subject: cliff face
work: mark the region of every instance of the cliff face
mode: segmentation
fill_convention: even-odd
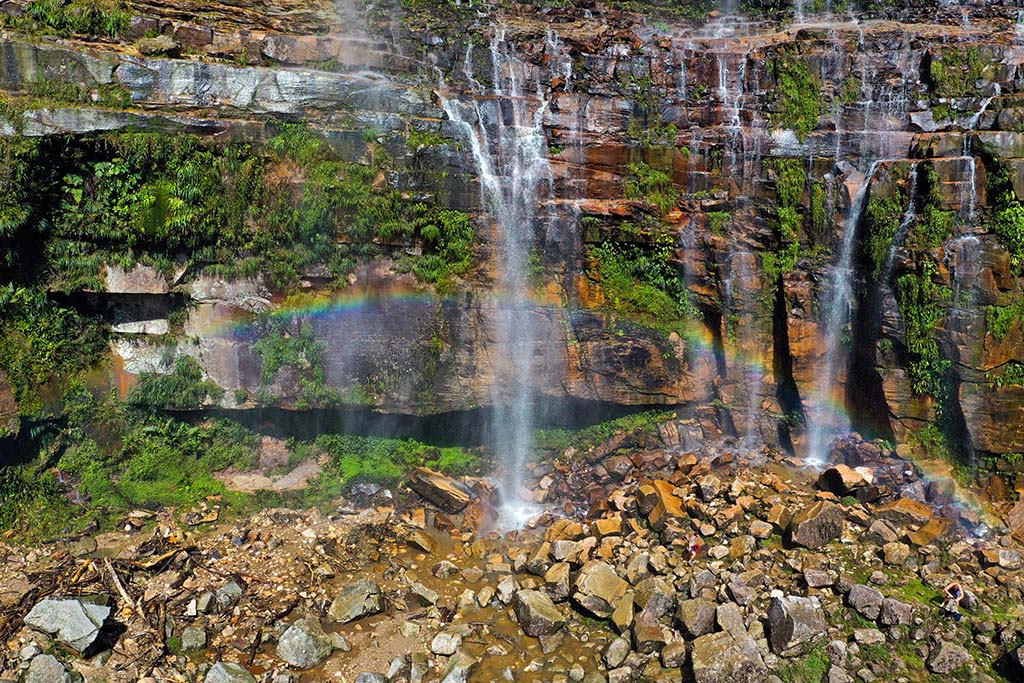
[[[107,327],[113,380],[126,393],[140,378],[187,372],[177,358],[194,358],[211,390],[170,407],[277,405],[294,409],[357,403],[387,412],[428,414],[469,409],[503,400],[501,299],[491,296],[500,277],[503,232],[481,186],[482,160],[502,153],[495,131],[518,135],[526,124],[539,126],[546,139],[529,268],[528,352],[538,395],[630,405],[678,405],[700,439],[730,436],[813,451],[844,428],[932,449],[945,442],[973,457],[1024,452],[1024,213],[1024,109],[1020,109],[1024,39],[1015,8],[992,3],[920,4],[896,11],[875,6],[806,14],[754,8],[691,19],[630,12],[591,2],[550,8],[409,3],[387,8],[137,4],[130,25],[114,39],[57,39],[27,32],[22,6],[4,4],[12,29],[2,40],[3,132],[11,142],[29,137],[44,154],[24,157],[23,172],[37,179],[48,164],[61,167],[31,215],[56,228],[34,232],[45,244],[8,243],[7,281],[42,280],[68,305],[101,317]],[[185,169],[220,164],[205,208],[241,206],[186,241],[173,236],[201,224],[200,201],[175,188],[159,191],[160,155],[123,141],[139,129],[191,141],[167,157]],[[144,207],[158,206],[159,218],[142,240],[98,231],[90,216],[119,209],[96,198],[119,180],[95,162],[124,166]],[[322,148],[314,168],[302,149],[279,142],[303,122]],[[369,172],[359,192],[392,202],[363,216],[349,182],[356,166]],[[243,163],[259,166],[259,194],[238,194]],[[469,254],[456,243],[455,211],[472,224]],[[309,254],[286,259],[291,234]]]

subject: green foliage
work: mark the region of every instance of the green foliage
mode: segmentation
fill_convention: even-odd
[[[771,164],[776,173],[775,185],[777,198],[780,205],[786,207],[792,207],[801,206],[807,182],[806,160],[796,158],[780,157],[772,160]]]
[[[818,646],[802,658],[787,661],[779,668],[779,675],[784,683],[821,683],[830,666],[830,662],[822,646]]]
[[[674,263],[674,244],[671,235],[661,235],[653,245],[625,244],[606,241],[599,245],[589,247],[589,254],[596,264],[596,273],[608,303],[612,309],[664,331],[675,330],[682,321],[695,318],[697,313],[680,273]]]
[[[876,199],[872,198],[868,205],[865,215],[866,226],[868,233],[868,250],[874,269],[873,273],[876,280],[880,277],[889,251],[899,228],[902,210],[898,201],[894,197]]]
[[[77,384],[88,369],[97,363],[106,349],[106,328],[97,320],[86,316],[75,309],[57,304],[39,289],[22,288],[9,284],[0,286],[0,369],[6,373],[20,407],[21,415],[35,417],[43,411],[47,402],[58,400]]]
[[[201,367],[195,359],[189,356],[177,357],[170,374],[150,373],[142,373],[139,377],[139,382],[130,393],[128,399],[128,404],[169,410],[184,410],[200,408],[208,402],[216,403],[223,395],[223,389],[210,380],[206,380]]]
[[[766,298],[773,296],[781,276],[796,269],[800,252],[800,232],[803,224],[802,203],[807,181],[807,174],[803,160],[792,158],[777,158],[770,161],[776,175],[776,194],[778,199],[776,232],[779,244],[775,252],[765,251],[762,256],[762,264],[765,271],[768,290],[765,294]]]
[[[1009,361],[1000,368],[1000,373],[994,370],[986,373],[986,379],[995,390],[1011,385],[1024,386],[1024,363],[1016,361]]]
[[[537,451],[556,457],[571,449],[580,454],[618,434],[639,432],[657,434],[658,425],[675,417],[675,413],[653,410],[621,417],[576,430],[564,429],[553,429],[539,430],[536,434],[535,442]]]
[[[630,163],[627,168],[627,176],[624,181],[624,193],[627,199],[643,202],[654,207],[663,215],[667,213],[675,206],[678,196],[670,174],[663,170],[656,169],[643,162]]]
[[[772,114],[772,122],[775,126],[793,130],[800,141],[805,141],[810,132],[816,129],[822,112],[821,93],[822,88],[820,79],[801,61],[791,55],[780,55],[773,63],[776,85],[775,89],[777,104]]]
[[[25,31],[55,32],[61,36],[81,35],[114,38],[122,35],[129,29],[131,17],[120,0],[31,0],[25,8],[24,14],[17,16],[0,15],[0,23]]]
[[[270,319],[268,333],[251,347],[261,359],[262,365],[261,377],[265,388],[274,382],[283,368],[289,368],[298,377],[299,391],[296,408],[305,409],[315,406],[335,405],[341,403],[341,395],[326,384],[326,377],[322,361],[323,344],[316,339],[312,325],[308,321],[300,319],[290,320]]]
[[[468,215],[407,198],[387,182],[386,156],[373,151],[367,164],[341,161],[323,140],[302,126],[284,125],[261,150],[242,142],[210,140],[193,135],[123,132],[31,142],[18,139],[0,142],[8,153],[0,165],[0,256],[11,264],[25,233],[46,231],[39,267],[51,271],[51,286],[67,291],[102,288],[100,265],[112,262],[128,268],[141,261],[169,273],[183,252],[189,255],[191,273],[206,271],[228,278],[266,272],[279,289],[295,285],[312,266],[325,266],[340,284],[359,260],[398,250],[401,267],[441,290],[474,266],[474,231]]]
[[[453,143],[454,141],[441,135],[435,131],[411,129],[407,136],[407,145],[409,150],[414,152],[422,148],[430,148]]]
[[[992,216],[992,228],[997,238],[1010,254],[1010,266],[1017,275],[1024,275],[1024,205],[1015,197],[1011,199],[1005,199],[1001,201]]]
[[[375,437],[365,437],[345,435],[327,435],[317,438],[314,445],[331,455],[330,468],[339,476],[342,482],[371,481],[386,484],[394,484],[408,473],[413,467],[424,466],[454,475],[478,473],[480,462],[476,455],[457,447],[437,448],[408,439],[404,440]]]
[[[715,235],[725,235],[725,228],[731,220],[732,216],[728,211],[710,211],[706,213],[710,232]]]
[[[986,330],[998,341],[1005,340],[1015,325],[1024,321],[1024,301],[1019,301],[1007,306],[992,305],[985,307]]]
[[[942,314],[938,303],[949,300],[949,290],[933,282],[938,269],[932,261],[923,261],[920,266],[920,274],[905,274],[896,280],[896,296],[904,326],[907,348],[911,358],[908,371],[913,393],[919,396],[929,395],[939,399],[940,406],[947,393],[946,374],[951,364],[949,360],[942,358],[934,333]]]

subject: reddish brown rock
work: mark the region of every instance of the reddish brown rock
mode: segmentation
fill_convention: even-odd
[[[410,474],[408,480],[409,486],[420,495],[436,505],[443,510],[450,513],[456,513],[466,508],[472,497],[459,482],[451,478],[423,467],[417,467]]]

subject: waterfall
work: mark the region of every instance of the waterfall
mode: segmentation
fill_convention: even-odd
[[[824,315],[825,352],[823,361],[820,365],[816,385],[816,399],[809,411],[808,448],[808,462],[817,465],[824,464],[828,451],[827,438],[833,436],[835,432],[848,427],[848,421],[842,410],[830,411],[829,406],[836,393],[838,363],[846,361],[846,354],[842,352],[843,335],[851,317],[855,236],[863,211],[870,182],[880,162],[876,161],[870,167],[853,194],[847,214],[837,260],[829,273],[828,294]],[[839,418],[843,424],[834,425],[835,418]]]
[[[758,349],[743,348],[743,342],[759,338],[759,331],[754,329],[745,334],[748,327],[757,327],[758,290],[750,285],[757,257],[749,251],[733,251],[727,259],[728,269],[724,283],[726,307],[735,318],[735,343],[737,347],[737,366],[742,369],[747,401],[747,419],[743,437],[744,446],[751,449],[760,443],[757,421],[764,387],[763,358]]]
[[[947,258],[953,274],[953,297],[950,317],[958,321],[966,313],[970,316],[976,316],[979,312],[974,308],[976,289],[976,285],[983,269],[981,262],[981,242],[976,235],[964,235],[951,242],[949,246],[949,254]]]
[[[539,79],[515,53],[514,48],[506,42],[504,29],[496,29],[490,44],[493,85],[489,91],[474,78],[472,67],[472,45],[467,49],[464,71],[473,91],[466,102],[439,94],[447,117],[460,128],[469,145],[479,173],[480,183],[486,206],[498,225],[499,279],[495,294],[496,351],[493,399],[495,407],[491,435],[493,449],[503,473],[501,523],[506,526],[520,525],[532,512],[532,507],[520,500],[524,470],[532,449],[534,417],[533,410],[534,347],[540,342],[536,316],[529,303],[528,263],[539,219],[537,211],[542,199],[551,196],[553,179],[547,155],[548,145],[543,123],[548,104]],[[532,74],[534,93],[526,91]]]

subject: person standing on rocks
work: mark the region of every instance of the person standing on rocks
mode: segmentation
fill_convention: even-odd
[[[688,547],[690,554],[690,560],[694,559],[698,556],[702,549],[702,543],[700,539],[696,534],[692,534],[688,542]]]

